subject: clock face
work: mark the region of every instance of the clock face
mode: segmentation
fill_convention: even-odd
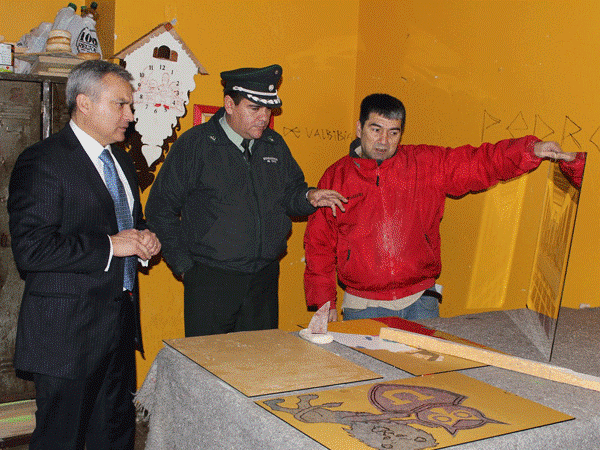
[[[141,136],[142,150],[149,166],[161,156],[164,140],[171,136],[179,118],[186,113],[186,106],[189,101],[189,93],[195,89],[194,76],[198,72],[198,68],[179,42],[174,39],[170,33],[163,33],[149,39],[149,41],[125,57],[126,67],[134,78],[132,85],[134,89],[133,95],[134,105],[135,128]],[[163,55],[162,49],[166,50]]]
[[[181,85],[181,81],[176,77],[175,64],[169,61],[158,61],[147,65],[139,72],[136,89],[134,93],[134,105],[137,113],[155,115],[170,115],[174,113],[177,116],[182,115],[185,111],[184,107],[187,100],[187,91],[182,96]]]

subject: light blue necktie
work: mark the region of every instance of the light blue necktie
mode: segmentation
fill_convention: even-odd
[[[133,228],[133,218],[128,203],[125,189],[118,175],[114,161],[109,150],[105,148],[98,158],[103,162],[105,182],[114,202],[117,221],[119,231]],[[137,267],[137,260],[135,256],[125,257],[124,284],[125,289],[132,291],[134,286],[135,274]]]

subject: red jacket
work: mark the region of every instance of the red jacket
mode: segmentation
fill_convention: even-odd
[[[334,217],[330,208],[321,208],[309,218],[304,240],[306,263],[304,283],[307,305],[320,307],[329,300],[334,308],[336,299],[336,273],[347,292],[364,298],[391,301],[432,287],[441,271],[440,240],[439,226],[443,215],[446,196],[461,196],[470,192],[482,191],[501,181],[510,179],[537,168],[541,161],[533,152],[533,145],[540,140],[531,135],[518,139],[503,140],[495,144],[484,143],[478,148],[467,146],[452,148],[422,145],[401,145],[394,156],[378,164],[376,160],[358,158],[354,150],[361,143],[357,140],[351,144],[350,155],[343,157],[327,169],[318,184],[319,188],[336,190],[349,200],[345,207],[346,211]]]

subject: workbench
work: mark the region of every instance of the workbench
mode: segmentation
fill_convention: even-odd
[[[218,449],[279,450],[294,449],[313,450],[326,448],[258,405],[254,401],[340,387],[336,386],[248,398],[168,345],[158,353],[137,396],[138,405],[146,411],[150,422],[146,450],[179,449]],[[546,380],[515,372],[489,366],[459,371],[463,374],[575,417],[573,420],[460,445],[451,448],[466,450],[526,449],[531,450],[569,449],[573,450],[598,448],[600,444],[600,392]],[[554,353],[551,363],[583,373],[600,377],[600,308],[576,309],[562,308],[559,317]],[[500,311],[420,321],[425,326],[456,335],[522,358],[543,361],[541,354],[505,313]],[[335,342],[320,347],[381,375],[381,380],[359,382],[360,384],[411,378],[410,374],[343,345]]]

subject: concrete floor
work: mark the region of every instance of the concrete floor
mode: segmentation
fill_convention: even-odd
[[[146,439],[148,431],[148,421],[138,421],[136,427],[136,438],[134,450],[145,450]]]
[[[139,421],[138,419],[136,426],[136,434],[134,450],[144,450],[145,446],[148,429],[148,421]],[[18,446],[8,447],[7,450],[28,450],[28,445],[20,445]]]

